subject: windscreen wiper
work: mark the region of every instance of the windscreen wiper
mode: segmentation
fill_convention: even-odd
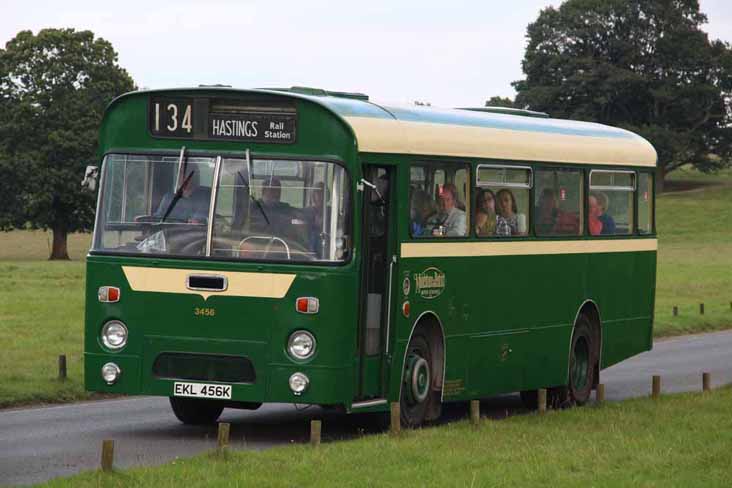
[[[192,171],[181,183],[181,175],[184,175],[187,168],[187,159],[185,159],[185,146],[182,146],[179,158],[179,167],[181,169],[178,173],[177,183],[179,184],[175,193],[164,213],[162,218],[159,223],[161,223],[165,221],[182,196],[184,189],[196,171]]]
[[[262,206],[260,201],[255,198],[251,193],[249,184],[242,174],[241,171],[237,171],[237,174],[246,190],[251,200],[255,203],[257,207],[260,211],[264,218],[268,226],[270,225],[270,221],[267,216],[265,211]]]

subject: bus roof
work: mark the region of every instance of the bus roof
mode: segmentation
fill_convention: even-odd
[[[366,95],[313,89],[294,88],[240,90],[221,87],[201,87],[189,89],[172,89],[177,92],[223,92],[229,94],[268,94],[308,100],[323,106],[343,120],[353,131],[360,152],[385,153],[544,162],[655,167],[657,158],[656,152],[650,143],[643,138],[629,131],[596,123],[538,117],[532,114],[519,115],[512,113],[466,109],[443,109],[427,106],[403,106],[380,104],[370,101]],[[126,95],[141,94],[134,92]]]

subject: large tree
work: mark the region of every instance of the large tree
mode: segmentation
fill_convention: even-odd
[[[732,48],[719,40],[710,40],[701,27],[707,21],[696,0],[568,0],[557,9],[550,7],[541,11],[537,20],[527,27],[528,45],[522,65],[526,78],[513,84],[518,93],[515,104],[561,117],[600,122],[629,129],[646,137],[656,148],[659,158],[659,186],[667,173],[685,164],[691,164],[703,171],[713,171],[732,162],[732,111],[730,105],[732,90]]]
[[[116,96],[135,88],[133,80],[117,63],[117,55],[110,43],[88,31],[76,31],[72,29],[43,29],[36,35],[29,31],[21,31],[0,52],[0,170],[0,230],[29,227],[51,229],[53,233],[52,259],[68,259],[67,233],[91,229],[94,212],[94,195],[81,190],[80,183],[86,165],[95,161],[99,126],[106,105]]]

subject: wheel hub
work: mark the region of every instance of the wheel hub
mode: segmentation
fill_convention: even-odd
[[[430,379],[431,380],[429,366],[426,360],[416,353],[411,353],[407,359],[407,368],[405,369],[404,386],[406,390],[407,399],[410,404],[414,405],[425,401],[429,393]]]

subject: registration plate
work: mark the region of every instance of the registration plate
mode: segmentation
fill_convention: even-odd
[[[173,395],[178,396],[204,398],[231,399],[231,391],[232,387],[228,385],[193,383],[175,382]]]

